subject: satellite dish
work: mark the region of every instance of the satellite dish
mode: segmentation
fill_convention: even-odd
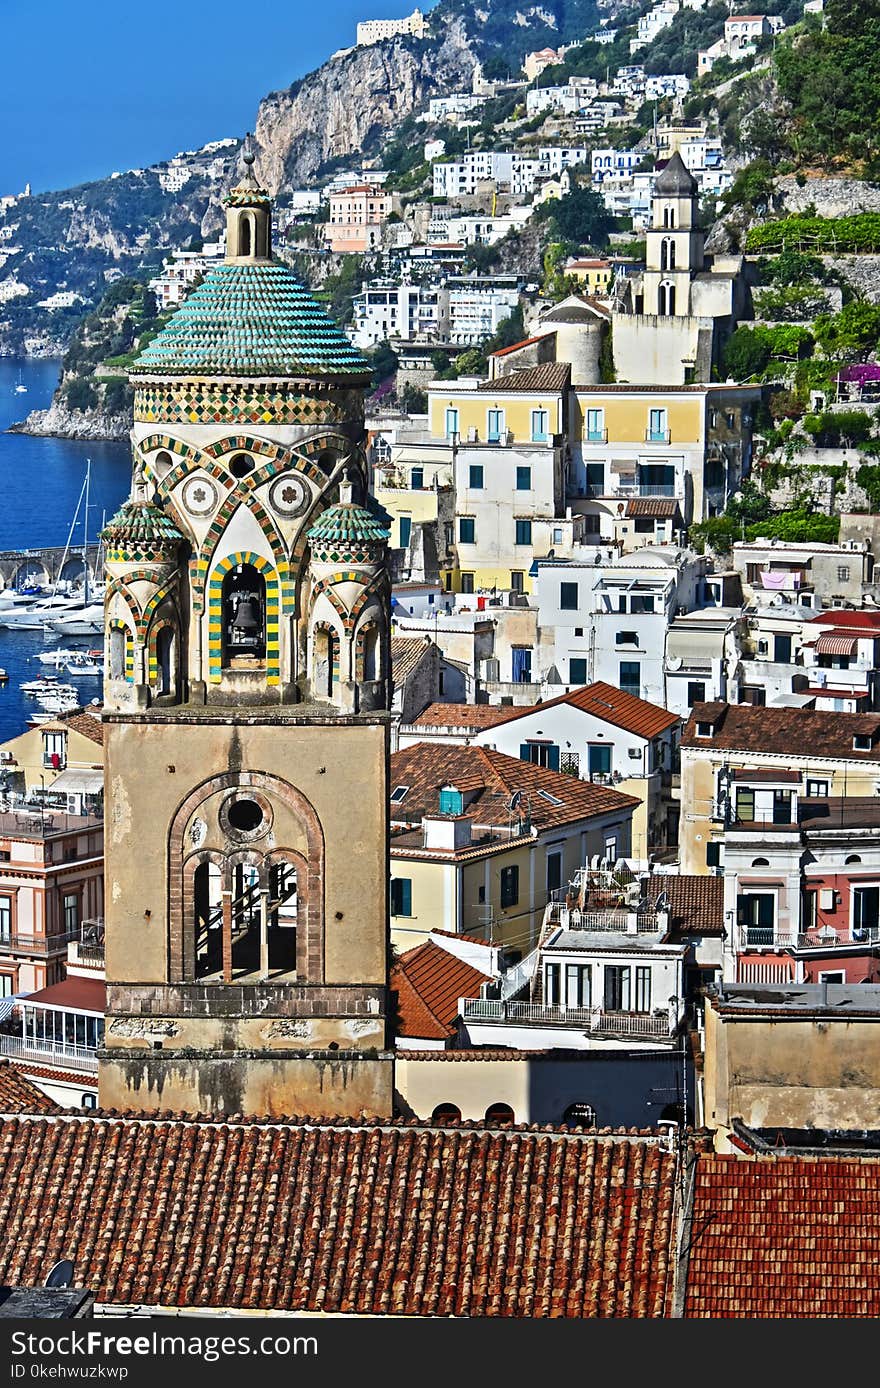
[[[45,1288],[65,1288],[72,1286],[74,1274],[74,1263],[68,1259],[62,1259],[55,1264],[49,1273],[44,1284]]]
[[[522,792],[518,790],[512,795],[508,804],[508,810],[511,812],[515,811],[520,805],[522,797]]]
[[[668,909],[669,905],[669,898],[668,893],[664,889],[657,898],[655,905],[655,911],[660,911]]]
[[[671,671],[677,671],[681,669],[683,665],[683,657],[678,656],[667,657],[667,668]]]

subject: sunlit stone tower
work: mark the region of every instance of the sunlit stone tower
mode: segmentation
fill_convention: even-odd
[[[384,517],[368,501],[362,439],[367,365],[287,268],[271,259],[271,202],[254,180],[247,154],[244,175],[227,200],[227,254],[135,362],[132,496],[106,528],[107,562],[105,717],[108,1018],[99,1074],[100,1104],[129,1109],[328,1115],[391,1114],[393,1062],[385,1049],[389,594]]]

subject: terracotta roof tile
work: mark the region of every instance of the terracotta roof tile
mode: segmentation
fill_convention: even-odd
[[[665,518],[673,518],[680,513],[679,503],[675,498],[653,497],[631,498],[627,501],[626,517]]]
[[[747,704],[713,704],[695,704],[681,739],[681,747],[697,747],[730,751],[880,761],[880,714],[851,714],[803,708],[758,706]],[[873,743],[871,750],[856,750],[852,744],[855,735],[868,735]],[[710,737],[696,736],[697,722],[714,722],[714,734]]]
[[[693,1203],[693,1236],[688,1269],[685,1316],[720,1318],[880,1318],[880,1264],[877,1259],[877,1232],[880,1227],[880,1161],[837,1158],[762,1158],[755,1160],[709,1154],[698,1158]]]
[[[724,878],[715,876],[684,874],[651,874],[648,885],[648,896],[653,898],[664,892],[668,894],[670,913],[670,926],[673,931],[683,933],[724,934]]]
[[[430,703],[414,721],[413,726],[426,727],[432,726],[445,727],[488,727],[507,720],[513,711],[508,707],[485,704],[477,704],[441,703]]]
[[[104,1013],[106,1007],[106,984],[103,978],[89,978],[72,975],[56,984],[50,985],[27,996],[25,1002]]]
[[[535,393],[540,392],[560,392],[566,389],[569,383],[571,371],[571,364],[567,362],[548,362],[532,367],[526,367],[499,378],[480,382],[477,388],[480,392],[498,393],[519,392]]]
[[[655,1142],[570,1133],[438,1126],[267,1124],[162,1118],[146,1120],[101,1114],[9,1117],[0,1124],[0,1283],[39,1286],[58,1258],[74,1255],[78,1284],[94,1291],[99,1303],[375,1315],[542,1317],[658,1317],[667,1309],[672,1279],[670,1247],[674,1226],[675,1158]]]
[[[448,785],[476,792],[465,802],[464,811],[478,825],[509,825],[509,799],[517,789],[530,794],[532,824],[538,831],[598,815],[627,811],[639,802],[633,797],[604,786],[583,781],[486,748],[451,744],[420,742],[391,755],[391,786],[408,785],[409,791],[403,802],[391,806],[393,820],[419,825],[425,814],[436,815],[439,811],[439,789]]]
[[[98,745],[103,747],[103,725],[101,720],[100,713],[96,715],[86,710],[78,710],[68,714],[61,714],[56,721],[62,723],[67,727],[71,728]]]
[[[391,972],[391,988],[398,993],[398,1033],[403,1036],[431,1039],[448,1039],[456,1033],[454,1023],[459,1011],[458,1000],[462,997],[478,997],[481,985],[490,981],[490,976],[482,973],[440,946],[429,941],[402,954]]]
[[[60,1107],[35,1085],[15,1066],[6,1058],[0,1061],[0,1110],[3,1114],[45,1112],[57,1112]]]
[[[418,666],[431,649],[432,643],[429,638],[412,638],[393,636],[390,644],[392,675],[396,685],[406,679]]]

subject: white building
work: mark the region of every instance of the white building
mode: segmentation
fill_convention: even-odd
[[[565,85],[528,90],[526,97],[526,110],[528,116],[533,116],[545,111],[554,111],[563,114],[576,114],[585,110],[598,94],[598,85],[593,79],[584,77],[574,77]]]
[[[633,53],[642,47],[653,42],[657,35],[672,24],[680,8],[680,0],[663,0],[638,20],[637,37],[630,41],[630,52]]]
[[[691,610],[705,605],[708,561],[671,543],[623,555],[599,546],[591,558],[574,561],[537,561],[536,599],[542,640],[541,663],[555,662],[562,683],[577,685],[601,681],[657,706],[668,708],[664,663],[667,629],[681,607]]]
[[[433,139],[425,142],[423,154],[425,162],[429,162],[442,157],[446,150],[446,142],[441,139]]]
[[[406,284],[369,285],[353,299],[354,312],[351,339],[358,348],[365,349],[392,338],[407,342],[445,337],[448,329],[448,292],[441,288]]]
[[[642,161],[645,152],[635,149],[617,149],[610,147],[602,147],[591,150],[591,180],[594,185],[600,185],[607,177],[628,178]]]
[[[53,311],[75,306],[74,305],[88,302],[84,297],[72,291],[62,290],[39,302],[36,306]]]
[[[448,289],[448,325],[449,341],[459,345],[472,345],[494,335],[502,321],[508,318],[519,302],[519,290],[514,287],[483,287],[476,285]]]
[[[424,36],[426,29],[426,18],[417,7],[410,15],[400,19],[362,21],[357,24],[356,39],[356,46],[368,46],[389,38],[404,35],[410,35],[420,38]]]
[[[432,223],[428,229],[428,240],[448,243],[493,245],[513,230],[518,230],[527,223],[532,213],[531,207],[511,207],[505,216],[495,217],[485,214],[471,214],[447,219],[438,225],[432,235]]]
[[[420,121],[438,121],[467,116],[480,109],[486,103],[487,95],[459,92],[430,100],[427,112],[421,113],[415,118]]]
[[[148,281],[148,287],[154,292],[160,311],[181,303],[196,281],[218,262],[225,253],[224,245],[219,242],[205,244],[200,252],[175,250],[164,264],[161,274]]]
[[[690,79],[685,74],[666,74],[664,75],[648,76],[645,81],[644,95],[646,100],[656,100],[668,97],[683,97],[690,91]]]

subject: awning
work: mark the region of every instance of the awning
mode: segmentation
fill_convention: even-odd
[[[88,768],[68,767],[47,787],[53,794],[57,792],[71,794],[102,794],[104,785],[104,776],[102,768]]]
[[[857,648],[857,638],[847,635],[830,634],[820,636],[816,642],[815,649],[818,654],[823,654],[843,656],[853,656]]]
[[[24,994],[17,994],[0,998],[0,1021],[4,1021],[8,1019],[16,1005],[28,995]]]

